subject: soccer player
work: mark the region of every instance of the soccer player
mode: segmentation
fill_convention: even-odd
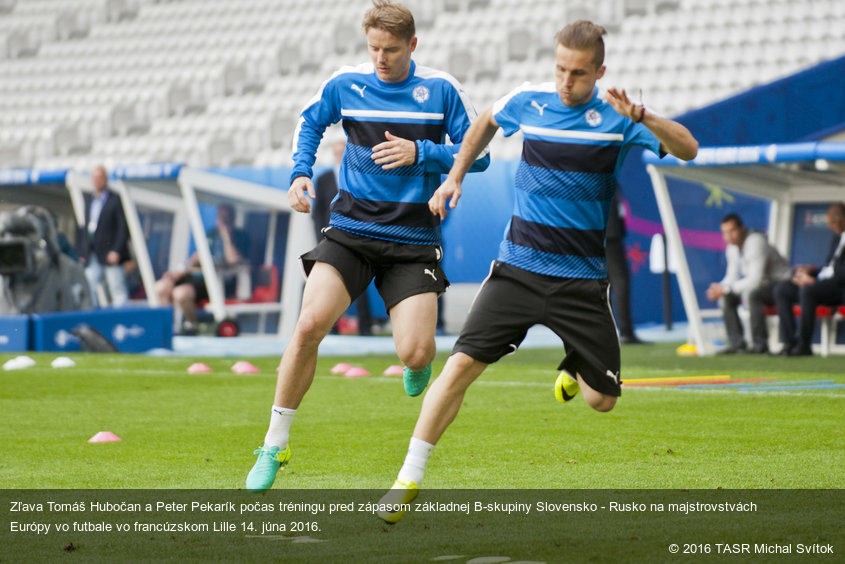
[[[288,196],[292,209],[308,214],[315,192],[311,177],[316,151],[325,128],[341,119],[348,139],[339,173],[339,192],[332,204],[330,222],[319,245],[301,257],[307,277],[300,315],[292,337],[281,359],[269,429],[245,484],[248,491],[259,492],[271,488],[278,470],[290,459],[289,431],[296,409],[313,381],[319,344],[339,317],[373,280],[390,315],[397,354],[405,366],[404,384],[407,395],[419,396],[428,384],[436,348],[434,336],[437,316],[437,298],[449,284],[440,266],[441,250],[440,218],[431,215],[427,202],[451,166],[475,112],[461,85],[449,74],[417,65],[411,58],[417,44],[413,14],[404,6],[381,0],[375,0],[362,21],[372,63],[342,68],[324,83],[317,95],[303,109],[294,134],[294,164]],[[486,154],[467,167],[474,172],[486,169],[490,161]],[[444,144],[447,133],[453,145]]]
[[[558,401],[569,401],[580,388],[587,403],[600,413],[612,410],[620,393],[620,348],[609,303],[603,242],[617,172],[629,147],[639,144],[660,155],[668,152],[686,161],[695,157],[699,144],[685,127],[630,101],[624,90],[609,89],[603,99],[595,83],[604,74],[604,29],[587,21],[577,21],[557,33],[555,83],[521,86],[484,111],[470,128],[448,177],[429,201],[430,211],[442,219],[461,197],[461,182],[474,159],[502,127],[506,136],[521,130],[524,136],[522,157],[516,173],[514,210],[496,261],[474,301],[464,327],[443,370],[426,394],[404,464],[391,490],[379,501],[393,509],[416,498],[430,453],[459,410],[467,387],[492,363],[516,349],[534,323],[546,325],[562,339],[566,353],[554,389]],[[378,513],[386,522],[397,522],[405,513],[400,509]]]

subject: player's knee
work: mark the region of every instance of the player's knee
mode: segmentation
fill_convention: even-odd
[[[324,320],[315,315],[308,312],[302,312],[296,326],[295,337],[301,344],[314,343],[318,344],[328,332],[331,326],[330,322]]]
[[[404,365],[413,370],[423,370],[431,363],[435,355],[435,350],[434,346],[416,345],[399,352],[400,359]]]
[[[173,289],[172,285],[168,282],[161,280],[155,283],[155,291],[160,303],[166,305],[171,303],[171,298]]]
[[[193,289],[190,285],[184,284],[186,285],[181,285],[174,288],[172,293],[173,299],[176,303],[184,304],[188,302],[193,302],[195,297],[195,293]]]
[[[422,370],[431,363],[437,351],[433,340],[429,343],[411,343],[398,347],[396,352],[403,364],[412,370]]]
[[[587,403],[595,410],[601,412],[609,412],[614,408],[617,399],[616,397],[604,394],[596,394],[588,398],[585,394],[585,399],[587,399]]]
[[[453,387],[460,389],[465,389],[475,380],[479,371],[475,369],[478,362],[466,354],[458,353],[450,357],[448,370],[444,370],[445,381],[452,383]]]

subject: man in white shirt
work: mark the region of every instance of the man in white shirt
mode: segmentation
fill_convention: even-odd
[[[730,212],[722,219],[720,227],[727,246],[726,251],[727,265],[726,274],[722,281],[711,284],[706,293],[709,300],[718,301],[723,313],[729,344],[720,354],[764,354],[768,352],[768,337],[764,309],[764,305],[774,305],[773,290],[776,284],[790,278],[790,264],[770,245],[763,234],[748,230],[739,215]],[[750,312],[752,347],[748,350],[743,335],[743,328],[737,310],[741,301],[745,302]]]
[[[833,203],[827,210],[826,218],[828,227],[835,234],[831,242],[830,250],[824,266],[815,273],[815,268],[804,266],[797,267],[791,281],[787,281],[777,285],[774,292],[780,323],[781,341],[785,344],[781,354],[788,356],[807,356],[812,354],[810,345],[815,324],[816,307],[821,304],[834,306],[845,303],[845,203]],[[792,306],[797,303],[801,308],[800,324],[797,332]]]

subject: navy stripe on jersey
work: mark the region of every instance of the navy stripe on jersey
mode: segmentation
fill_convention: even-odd
[[[525,137],[523,144],[522,158],[528,165],[554,170],[593,173],[613,174],[620,149],[618,145],[603,145],[580,143],[564,143],[539,140]]]
[[[588,257],[603,258],[605,254],[604,249],[604,230],[589,230],[562,228],[526,221],[518,217],[514,216],[511,221],[507,239],[517,245],[537,249],[543,249],[548,252],[566,255],[573,254]]]
[[[515,176],[515,185],[517,189],[522,190],[530,194],[572,201],[583,201],[608,200],[612,199],[615,189],[615,181],[612,175],[552,170],[531,166],[521,161],[518,166]]]
[[[343,119],[343,127],[347,134],[349,142],[362,147],[372,147],[387,140],[385,136],[385,131],[389,131],[392,135],[409,140],[428,140],[438,144],[442,142],[443,128],[441,123],[388,122],[376,121],[367,121]]]
[[[578,278],[603,279],[607,277],[606,263],[604,257],[586,257],[548,253],[534,249],[517,245],[505,239],[500,245],[499,260],[517,267],[536,273],[563,278]]]
[[[416,176],[421,177],[426,175],[422,166],[412,165],[386,170],[380,164],[376,164],[372,158],[372,148],[353,145],[350,141],[346,146],[343,158],[347,170],[369,175],[381,175],[411,177]]]
[[[408,244],[429,245],[440,244],[440,227],[432,228],[427,228],[380,224],[358,221],[337,213],[331,213],[330,218],[330,225],[354,234],[369,237],[373,237],[390,241]]]
[[[423,213],[429,211],[427,203],[384,202],[355,198],[345,190],[340,190],[332,205],[333,216],[337,214],[358,218],[363,223],[389,223],[404,227],[424,228],[433,230],[439,221],[438,217],[428,213]]]

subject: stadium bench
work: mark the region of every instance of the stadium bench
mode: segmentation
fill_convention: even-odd
[[[253,281],[253,289],[250,297],[245,299],[229,298],[224,301],[226,314],[235,317],[239,314],[248,314],[255,313],[259,315],[258,333],[264,333],[266,328],[266,317],[268,313],[281,313],[281,305],[279,301],[280,289],[280,279],[279,270],[276,265],[261,265],[256,272]],[[199,308],[207,310],[209,300],[203,300],[198,304]],[[231,320],[226,320],[220,324],[227,322],[231,323]]]
[[[845,319],[845,305],[837,306],[822,306],[816,307],[816,317],[820,324],[820,353],[822,357],[827,357],[830,353],[832,348],[835,344],[837,333],[838,324]],[[767,317],[777,317],[777,309],[773,306],[767,306],[763,309]],[[800,317],[802,308],[798,305],[793,305],[793,316]]]

